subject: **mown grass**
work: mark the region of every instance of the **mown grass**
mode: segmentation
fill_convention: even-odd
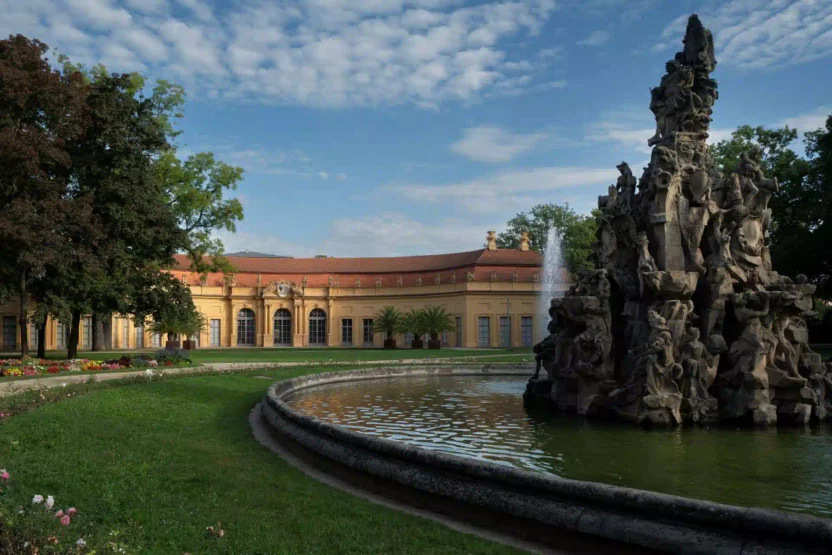
[[[112,384],[84,385],[85,395],[49,404],[0,421],[0,465],[13,475],[1,508],[6,506],[6,534],[29,534],[26,540],[38,544],[41,553],[69,551],[80,536],[99,553],[113,552],[110,541],[130,553],[508,553],[511,549],[453,531],[431,521],[389,510],[340,492],[307,477],[253,440],[247,419],[250,409],[259,401],[270,381],[257,377],[282,378],[333,369],[321,367],[313,369],[295,368],[230,375],[166,379],[113,388]],[[33,494],[54,495],[59,507],[77,506],[80,517],[67,528],[52,524],[33,524],[16,513],[18,506],[30,511]],[[220,540],[205,533],[206,527],[220,523],[226,535]],[[61,543],[52,546],[45,539],[54,533]]]
[[[334,348],[248,348],[198,349],[189,352],[192,359],[195,363],[212,362],[306,362],[400,360],[431,358],[487,357],[497,360],[503,359],[510,361],[532,358],[531,348],[501,349],[446,349],[434,350],[422,349],[418,350],[406,349],[387,350],[375,348]],[[94,360],[104,360],[118,358],[124,352],[116,351],[83,351],[78,354],[79,358],[86,358]],[[47,351],[47,359],[58,360],[66,358],[66,351]],[[136,352],[155,352],[148,350]]]

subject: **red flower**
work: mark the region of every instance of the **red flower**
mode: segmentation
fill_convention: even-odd
[[[47,370],[48,373],[55,374],[59,373],[61,370],[61,368],[57,366],[50,366]]]

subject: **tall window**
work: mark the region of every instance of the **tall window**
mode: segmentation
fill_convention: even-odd
[[[351,346],[353,343],[353,321],[350,317],[342,320],[342,344],[345,346]]]
[[[411,332],[407,332],[405,335],[404,339],[404,343],[407,345],[411,345],[414,339],[414,334]]]
[[[327,317],[324,310],[317,308],[312,310],[309,317],[309,345],[326,345],[326,321]]]
[[[487,316],[479,316],[478,319],[478,347],[490,347],[490,318]]]
[[[129,349],[129,318],[122,318],[122,342],[121,349]]]
[[[373,319],[368,319],[364,318],[363,321],[363,344],[366,346],[372,346],[374,341],[373,324]]]
[[[67,337],[68,329],[66,325],[58,321],[56,328],[57,328],[56,347],[59,349],[65,349],[67,342]]]
[[[441,345],[445,347],[449,346],[449,335],[447,330],[446,330],[442,332],[441,337]]]
[[[525,316],[521,318],[521,340],[522,346],[527,347],[531,347],[533,344],[533,320],[531,316]]]
[[[83,319],[83,341],[82,345],[85,350],[91,349],[92,345],[92,334],[93,330],[92,325],[92,321],[90,317],[88,317]]]
[[[463,334],[462,317],[457,316],[455,325],[456,329],[456,347],[463,347]]]
[[[38,348],[38,331],[37,326],[33,321],[29,327],[29,343],[31,348]]]
[[[151,336],[151,343],[152,347],[156,348],[160,348],[161,346],[161,333],[157,332],[154,332]]]
[[[136,349],[140,349],[144,348],[144,326],[136,326],[135,331],[136,335],[135,346]]]
[[[500,346],[506,348],[511,347],[511,320],[509,316],[502,316],[499,318],[500,334]]]
[[[219,319],[212,319],[210,322],[210,345],[216,347],[220,346],[221,337],[220,333],[221,327],[220,329],[221,324]]]
[[[3,350],[14,350],[16,347],[16,342],[17,324],[15,316],[3,316]]]
[[[290,311],[284,308],[280,308],[274,314],[274,345],[291,345],[292,340],[291,337],[292,317]]]
[[[255,346],[255,314],[253,310],[246,308],[239,310],[237,317],[237,346]]]

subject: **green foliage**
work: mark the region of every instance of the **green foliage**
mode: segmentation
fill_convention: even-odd
[[[164,188],[168,205],[175,215],[184,233],[179,249],[188,254],[194,270],[198,272],[219,271],[231,272],[233,268],[229,261],[223,257],[223,246],[220,240],[213,237],[214,232],[222,230],[235,231],[237,222],[243,218],[243,207],[237,198],[225,198],[226,192],[235,190],[243,174],[242,168],[231,166],[215,159],[213,153],[200,153],[190,156],[182,163],[171,148],[155,161],[155,171]]]
[[[416,338],[420,338],[425,335],[428,331],[424,310],[417,309],[413,309],[403,314],[400,321],[398,331],[403,334],[411,333]]]
[[[738,128],[729,140],[721,141],[710,149],[720,171],[726,175],[733,172],[742,152],[748,152],[750,157],[758,162],[766,175],[777,178],[782,189],[771,198],[769,205],[772,210],[771,241],[771,253],[774,269],[790,275],[805,274],[819,287],[818,294],[826,298],[832,298],[832,184],[832,119],[829,119],[824,130],[807,133],[804,139],[807,157],[801,157],[789,147],[797,139],[797,131],[791,128],[769,129],[745,125]]]
[[[433,339],[437,339],[440,333],[454,331],[455,327],[452,315],[447,312],[444,307],[437,305],[427,307],[421,311],[421,317],[423,318],[426,331]]]
[[[140,74],[110,74],[101,63],[88,69],[61,56],[55,71],[45,57],[47,45],[18,36],[0,42],[0,169],[0,282],[17,284],[14,289],[21,299],[21,322],[26,323],[29,291],[40,306],[32,321],[42,321],[47,314],[72,322],[68,357],[76,356],[77,328],[81,313],[105,316],[114,313],[133,314],[138,322],[150,316],[182,325],[194,310],[188,289],[172,283],[166,272],[179,251],[190,255],[195,271],[230,270],[232,265],[222,257],[223,246],[212,234],[219,230],[233,231],[243,215],[239,200],[226,198],[242,177],[242,170],[217,161],[211,153],[195,154],[183,162],[175,158],[175,138],[180,134],[173,123],[182,116],[185,94],[183,87],[161,80],[148,92],[145,79]],[[0,297],[8,296],[11,287],[0,288]],[[27,346],[24,327],[24,352]]]
[[[49,265],[65,264],[72,246],[63,232],[72,214],[72,203],[68,199],[71,186],[69,175],[72,161],[66,145],[81,134],[86,123],[85,88],[77,75],[64,73],[54,69],[45,57],[48,47],[41,42],[18,35],[0,41],[0,282],[6,284],[0,295],[7,296],[13,291],[18,295],[22,350],[24,355],[28,353],[28,316],[29,296],[34,283],[42,278]]]
[[[541,204],[533,207],[529,213],[520,213],[507,222],[507,230],[497,235],[497,245],[501,248],[519,248],[521,232],[527,232],[529,237],[529,245],[531,249],[541,253],[545,252],[549,228],[555,227],[560,231],[562,239],[562,255],[567,269],[574,274],[582,266],[594,267],[592,260],[592,249],[595,239],[596,223],[594,217],[578,214],[566,204],[562,206],[554,204]]]
[[[389,339],[396,333],[400,326],[402,317],[401,312],[393,306],[384,306],[373,318],[373,333],[385,333],[385,339]]]
[[[187,351],[182,349],[175,349],[171,350],[159,350],[154,356],[155,360],[162,366],[169,364],[174,365],[190,364],[192,361],[191,357]]]

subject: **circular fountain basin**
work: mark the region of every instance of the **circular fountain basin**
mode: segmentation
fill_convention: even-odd
[[[761,552],[779,552],[795,540],[804,548],[832,543],[832,484],[832,432],[828,428],[759,430],[716,428],[648,430],[622,424],[594,422],[575,417],[529,412],[523,407],[522,395],[529,373],[528,368],[433,368],[389,368],[315,375],[275,383],[264,398],[263,416],[273,431],[289,437],[321,455],[371,475],[431,493],[571,530],[647,546],[698,552],[690,546],[703,545],[702,552],[740,552],[758,541]]]

